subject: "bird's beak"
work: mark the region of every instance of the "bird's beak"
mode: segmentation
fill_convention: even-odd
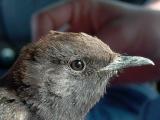
[[[114,61],[105,67],[101,69],[100,70],[100,71],[115,70],[119,70],[125,68],[139,66],[150,65],[154,65],[154,62],[147,58],[136,56],[119,56],[115,58]]]

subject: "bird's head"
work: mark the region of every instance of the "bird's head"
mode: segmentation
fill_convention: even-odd
[[[104,92],[106,86],[108,82],[111,77],[117,75],[118,71],[124,68],[132,66],[139,66],[149,64],[153,64],[153,62],[148,59],[142,57],[138,57],[122,56],[119,54],[112,51],[109,46],[104,43],[96,37],[92,37],[84,33],[64,33],[52,31],[48,35],[44,37],[39,41],[31,44],[27,46],[23,49],[21,54],[15,67],[14,77],[17,83],[20,81],[25,85],[31,87],[35,90],[34,96],[38,95],[39,99],[43,101],[49,101],[53,99],[52,97],[56,97],[63,100],[68,100],[70,105],[85,105],[89,107],[94,104],[100,97]],[[30,94],[34,91],[32,90]]]

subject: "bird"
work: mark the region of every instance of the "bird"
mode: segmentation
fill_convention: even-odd
[[[150,59],[138,56],[124,56],[111,50],[109,46],[96,37],[93,37],[85,33],[62,32],[54,31],[50,31],[47,35],[42,37],[39,41],[26,45],[21,51],[19,57],[11,68],[0,80],[0,120],[84,120],[86,115],[89,111],[100,99],[104,94],[108,85],[110,80],[114,77],[122,70],[129,67],[148,65],[155,65]]]

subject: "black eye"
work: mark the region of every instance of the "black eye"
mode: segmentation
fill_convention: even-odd
[[[84,61],[83,61],[79,59],[78,60],[74,60],[70,62],[70,66],[73,70],[77,71],[81,71],[85,68],[85,64]]]

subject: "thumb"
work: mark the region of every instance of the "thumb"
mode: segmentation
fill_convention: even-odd
[[[46,8],[38,12],[33,15],[31,23],[32,31],[32,40],[35,41],[37,40],[42,36],[48,33],[49,30],[56,30],[67,31],[65,30],[69,27],[68,24],[71,18],[71,7],[72,9],[70,2],[66,3],[61,3],[57,5],[55,5],[51,7]],[[60,28],[62,29],[59,29]]]

